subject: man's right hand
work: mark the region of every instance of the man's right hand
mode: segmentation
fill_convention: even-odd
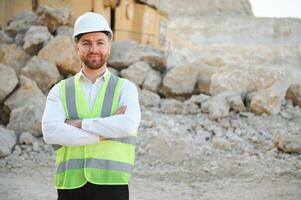
[[[120,114],[124,114],[126,110],[127,107],[125,106],[121,106],[117,111],[115,114],[116,115]],[[104,136],[99,136],[99,140],[102,141],[107,139],[108,138],[102,137]]]
[[[115,114],[116,115],[120,114],[124,114],[127,108],[126,106],[121,106],[117,111]]]

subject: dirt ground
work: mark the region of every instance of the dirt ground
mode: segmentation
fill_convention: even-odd
[[[139,143],[137,147],[136,161],[133,175],[130,184],[130,200],[270,200],[301,200],[301,154],[285,153],[277,150],[273,144],[274,132],[285,132],[293,134],[301,134],[301,111],[293,108],[285,111],[296,117],[289,120],[280,116],[265,116],[241,117],[237,114],[230,118],[230,123],[237,128],[245,131],[240,133],[234,132],[228,140],[232,139],[231,150],[221,145],[222,149],[215,149],[211,138],[215,138],[214,133],[207,136],[206,132],[196,125],[197,121],[192,119],[197,118],[203,123],[208,122],[204,127],[218,128],[219,123],[208,121],[204,115],[188,116],[165,115],[159,112],[145,112],[141,125]],[[55,200],[57,196],[54,186],[55,158],[51,145],[46,145],[41,137],[33,140],[32,145],[17,144],[10,155],[0,160],[0,200]]]
[[[256,175],[248,174],[235,176],[228,173],[225,177],[218,175],[211,175],[180,172],[174,175],[172,173],[160,175],[160,172],[152,171],[147,174],[138,170],[134,174],[130,184],[130,200],[152,200],[156,199],[163,200],[196,200],[200,199],[207,200],[275,200],[297,200],[301,199],[301,181],[300,177],[294,177],[290,175],[273,176],[265,175]],[[42,163],[26,160],[28,161],[20,161],[19,167],[14,167],[10,169],[5,168],[1,168],[0,173],[0,200],[19,200],[23,199],[40,200],[51,200],[56,199],[56,191],[53,185],[53,174],[54,168],[52,164]],[[245,169],[251,172],[253,171],[249,169]]]

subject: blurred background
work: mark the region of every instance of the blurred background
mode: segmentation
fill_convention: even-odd
[[[161,199],[167,200],[182,199],[236,200],[240,199],[295,200],[301,198],[301,36],[300,1],[296,0],[164,0],[0,0],[0,199],[57,199],[53,179],[55,169],[53,147],[44,143],[41,130],[41,121],[47,95],[52,86],[61,80],[77,73],[82,67],[71,38],[76,17],[88,11],[98,12],[105,16],[114,32],[113,46],[108,63],[109,70],[113,73],[130,80],[137,85],[142,113],[142,120],[139,129],[139,142],[137,146],[137,160],[130,186],[130,199],[144,200]]]

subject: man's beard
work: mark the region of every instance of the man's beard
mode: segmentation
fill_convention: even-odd
[[[86,58],[82,56],[81,55],[81,60],[89,69],[96,70],[100,68],[105,65],[105,64],[107,61],[109,57],[109,54],[107,54],[103,56],[101,55],[100,54],[100,58],[97,58],[97,62],[96,60],[95,62],[93,58],[88,59],[90,58]]]

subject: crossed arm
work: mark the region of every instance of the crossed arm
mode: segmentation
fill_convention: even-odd
[[[49,144],[57,144],[67,146],[79,146],[97,144],[100,139],[109,138],[118,138],[127,137],[137,130],[139,125],[141,116],[137,91],[133,84],[128,84],[125,92],[121,93],[119,104],[122,105],[114,115],[104,118],[97,118],[78,120],[66,120],[66,116],[63,105],[62,105],[59,94],[59,86],[55,85],[51,90],[48,96],[42,122],[42,129],[45,142]]]
[[[66,120],[65,123],[74,127],[81,129],[82,127],[82,120],[80,119],[74,119],[70,120]],[[115,114],[116,115],[121,115],[125,113],[127,107],[125,106],[121,106],[117,111]],[[106,138],[106,137],[99,135],[99,139],[101,140],[105,140]]]

